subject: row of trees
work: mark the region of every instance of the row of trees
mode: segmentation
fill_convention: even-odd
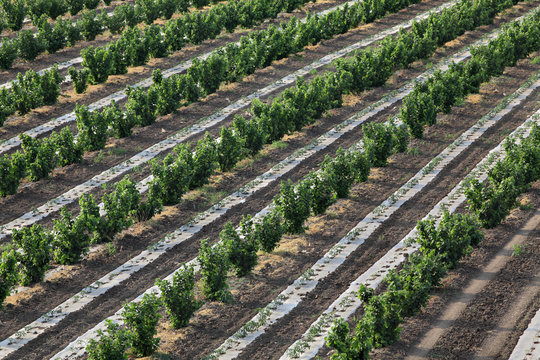
[[[464,0],[453,7],[413,25],[411,32],[401,32],[395,37],[389,36],[382,41],[381,48],[360,50],[350,59],[338,61],[337,72],[317,76],[309,85],[299,78],[296,87],[287,90],[269,105],[255,99],[252,106],[253,119],[236,118],[233,131],[227,129],[223,130],[222,152],[219,156],[221,170],[227,170],[243,157],[257,153],[265,143],[271,142],[310,123],[326,110],[340,106],[342,95],[350,91],[359,92],[371,87],[383,84],[391,75],[395,67],[403,66],[434,51],[439,40],[439,33],[453,24],[459,24],[451,33],[454,37],[475,25],[488,22],[495,13],[492,9],[510,5],[505,1],[473,2]],[[157,116],[171,113],[179,106],[188,104],[216,90],[222,82],[236,80],[262,66],[266,66],[272,61],[306,45],[300,41],[317,41],[343,31],[357,24],[365,9],[360,7],[364,2],[354,7],[337,10],[323,17],[311,17],[304,25],[294,19],[282,26],[283,31],[271,28],[243,38],[238,45],[232,44],[203,61],[195,61],[186,74],[174,75],[165,79],[157,69],[153,74],[154,83],[147,92],[141,88],[129,88],[126,109],[122,111],[115,102],[98,112],[90,112],[87,107],[77,106],[76,113],[79,136],[78,144],[64,143],[66,150],[59,148],[58,152],[69,152],[78,147],[88,151],[103,149],[109,135],[120,137],[130,136],[133,126],[145,126],[154,123]],[[421,85],[417,85],[415,92],[406,98],[401,113],[414,134],[418,136],[419,129],[423,132],[423,126],[416,126],[422,119],[419,112],[411,110],[420,108],[423,103],[412,105]],[[11,167],[4,165],[4,178],[9,177],[0,196],[15,193],[22,173],[17,167],[15,162],[11,161]],[[448,81],[437,86],[432,85],[445,74],[440,72],[426,82],[428,88],[442,88],[438,96],[443,99],[449,98],[443,94],[462,82]],[[167,183],[175,183],[164,178],[171,176],[156,168],[155,175]],[[305,38],[305,33],[310,33],[310,40],[298,40]],[[205,176],[195,178],[204,182]],[[5,158],[2,163],[9,164],[9,160]],[[453,37],[445,35],[445,41]],[[286,51],[279,53],[284,46]]]
[[[59,16],[63,15],[69,11],[71,15],[75,15],[80,12],[83,8],[88,9],[95,9],[101,0],[10,0],[0,0],[0,32],[5,28],[15,31],[21,30],[26,15],[30,17],[34,24],[43,16],[54,20]],[[102,0],[106,5],[110,5],[112,0]]]
[[[82,39],[89,41],[94,40],[96,36],[108,30],[113,34],[120,34],[126,27],[134,31],[138,23],[145,22],[150,25],[159,17],[170,19],[175,12],[187,12],[190,5],[201,7],[208,4],[210,0],[136,0],[134,4],[126,4],[118,5],[109,17],[107,10],[96,11],[95,8],[100,0],[66,0],[82,6],[84,1],[96,5],[83,12],[80,19],[74,23],[70,18],[59,19],[54,23],[50,23],[48,13],[43,13],[32,18],[38,31],[35,35],[31,30],[22,31],[16,38],[3,40],[0,49],[0,68],[5,69],[11,68],[15,60],[19,58],[29,61],[33,60],[40,54],[44,52],[53,53],[68,46],[72,46]],[[56,3],[64,3],[65,0],[39,0],[32,3],[43,8],[50,7],[57,10]],[[160,27],[152,27],[152,31],[161,31]],[[22,3],[25,0],[14,0]]]
[[[419,251],[411,256],[407,264],[398,273],[394,270],[387,275],[383,281],[387,288],[385,292],[375,296],[372,289],[362,286],[358,295],[363,302],[364,313],[362,318],[356,326],[354,334],[351,334],[348,323],[342,320],[336,322],[326,340],[327,345],[336,350],[333,359],[369,359],[369,352],[375,348],[379,348],[392,344],[399,339],[400,330],[399,325],[405,318],[415,315],[428,300],[431,289],[437,286],[447,270],[455,268],[461,258],[469,253],[483,238],[481,227],[492,228],[501,223],[516,205],[516,198],[522,193],[527,190],[531,183],[540,179],[540,129],[535,122],[528,138],[519,138],[519,145],[515,139],[508,140],[504,146],[506,157],[496,163],[488,173],[488,179],[484,184],[475,179],[471,180],[465,192],[472,215],[450,215],[446,210],[440,224],[437,228],[434,220],[420,221],[417,226]]]
[[[164,79],[159,70],[153,72],[154,83],[147,92],[140,88],[128,88],[128,101],[124,112],[114,102],[100,111],[92,112],[85,106],[77,106],[75,111],[79,136],[77,143],[68,141],[69,130],[64,130],[66,142],[56,142],[56,152],[79,154],[80,150],[92,151],[102,149],[110,135],[121,137],[129,136],[134,126],[146,126],[155,122],[157,116],[173,112],[180,104],[185,105],[215,91],[222,82],[236,80],[262,66],[266,66],[277,59],[297,50],[308,43],[291,43],[299,32],[304,33],[309,30],[312,34],[311,40],[316,42],[356,26],[363,11],[360,4],[353,8],[346,7],[322,17],[312,17],[305,25],[294,19],[283,27],[283,32],[273,27],[242,39],[239,45],[230,45],[204,61],[196,61],[186,74],[177,75]],[[249,120],[241,117],[236,118],[232,129],[222,128],[222,140],[216,147],[215,157],[208,157],[208,163],[219,161],[220,170],[227,171],[240,159],[257,153],[265,143],[270,143],[293,131],[297,130],[319,118],[327,110],[340,106],[343,94],[351,91],[351,74],[346,68],[336,73],[328,73],[315,79],[308,85],[300,78],[296,87],[285,91],[281,96],[270,104],[254,101],[252,107],[253,118]],[[4,170],[0,175],[0,179],[6,179],[0,196],[5,196],[16,192],[21,179],[27,174],[20,170],[18,161],[3,156]],[[52,166],[42,165],[47,171],[42,177],[46,177],[57,165],[64,166],[81,160],[77,155],[71,162],[46,160]],[[214,169],[210,168],[201,174],[190,174],[194,181],[203,183]],[[171,176],[156,167],[154,175],[162,180],[160,184],[175,183],[164,178]],[[279,48],[286,45],[287,50],[279,54]],[[238,62],[239,56],[252,63]],[[315,36],[317,29],[325,29]],[[177,194],[172,197],[180,198],[182,194]],[[169,199],[163,198],[164,203],[168,203]],[[39,158],[45,161],[47,155]],[[207,155],[212,156],[211,150]]]
[[[220,242],[211,246],[208,240],[202,240],[197,260],[200,266],[203,294],[207,300],[229,301],[231,297],[227,283],[228,272],[232,270],[237,277],[249,275],[257,263],[259,250],[270,253],[276,248],[284,233],[296,234],[304,231],[304,222],[311,215],[322,214],[339,197],[346,197],[354,181],[365,181],[369,174],[371,160],[378,159],[385,163],[393,149],[403,149],[404,145],[394,135],[404,130],[394,125],[370,124],[364,127],[365,133],[366,153],[358,151],[347,152],[340,148],[335,158],[326,157],[320,171],[311,173],[296,185],[290,181],[282,182],[280,194],[274,198],[275,208],[259,221],[254,221],[250,215],[244,217],[236,230],[231,222],[226,223],[220,234]],[[159,313],[160,305],[165,307],[174,328],[187,326],[192,315],[202,304],[193,295],[194,279],[193,268],[184,266],[179,272],[175,273],[172,284],[167,281],[156,281],[162,293],[159,301],[154,296],[145,296],[141,302],[129,304],[124,311],[124,321],[126,325],[121,329],[118,324],[109,323],[107,333],[101,332],[99,341],[92,340],[87,347],[90,359],[102,359],[106,353],[125,354],[127,349],[131,347],[131,352],[143,356],[151,355],[160,341],[155,337],[158,318],[154,318],[152,330],[136,330],[125,315],[135,308],[140,309],[148,308],[149,313]],[[144,336],[147,345],[144,349],[129,339]],[[386,148],[385,143],[391,143],[391,149],[382,156],[380,148]],[[177,150],[185,160],[188,149]],[[373,136],[382,132],[387,136]]]
[[[187,145],[180,146],[160,164],[154,163],[152,171],[155,178],[151,185],[147,201],[140,204],[140,196],[131,182],[116,185],[130,190],[123,193],[122,199],[111,195],[115,202],[107,205],[111,198],[104,198],[108,214],[103,221],[90,221],[82,233],[95,233],[96,241],[110,241],[115,234],[131,224],[130,217],[148,218],[161,209],[162,204],[174,204],[180,200],[186,190],[205,184],[217,166],[224,171],[228,170],[239,160],[249,154],[256,154],[264,144],[275,140],[312,122],[326,111],[340,105],[343,93],[351,90],[351,75],[343,70],[337,73],[327,73],[308,84],[300,80],[296,87],[289,89],[267,105],[257,100],[252,107],[253,117],[249,120],[237,116],[232,129],[223,127],[220,142],[208,136],[199,142],[193,154]],[[28,137],[23,139],[24,153],[16,153],[9,162],[4,156],[2,171],[3,178],[16,180],[1,182],[8,185],[3,194],[18,186],[18,181],[30,167],[32,179],[43,177],[54,167],[52,159],[57,155],[65,164],[80,161],[80,148],[73,147],[72,133],[65,129],[56,144],[65,143],[56,147],[47,141],[34,140]],[[341,173],[337,182],[332,183],[328,177],[313,177],[311,185],[292,191],[290,186],[284,189],[292,198],[283,197],[276,202],[282,206],[292,204],[282,215],[289,231],[298,231],[311,211],[322,212],[335,196],[328,189],[333,185],[337,196],[346,196],[351,179],[358,177],[343,165],[337,167]],[[377,125],[371,125],[365,129],[369,161],[358,159],[359,164],[371,163],[378,166],[384,165],[386,157],[396,148],[403,152],[407,132],[401,127],[384,128]],[[94,136],[107,127],[95,128],[90,120],[87,131],[81,128],[80,145],[92,150]],[[85,206],[90,206],[93,202],[83,199],[81,205],[81,213],[96,213],[90,209],[85,211]],[[82,118],[91,117],[87,109],[79,108]],[[310,196],[308,189],[313,187],[320,190]],[[81,253],[76,250],[74,255],[67,258],[78,259]],[[114,111],[107,109],[103,113],[119,113],[118,108]],[[120,204],[127,204],[121,206],[122,210],[115,209]]]
[[[268,18],[275,18],[280,11],[291,11],[303,5],[308,0],[289,0],[285,1],[277,0],[268,1],[264,0],[257,0],[246,2],[235,0],[219,4],[204,12],[189,13],[182,17],[171,20],[162,25],[151,25],[144,28],[130,27],[114,42],[97,48],[91,47],[81,52],[84,69],[79,71],[89,73],[88,81],[92,84],[105,82],[109,75],[122,74],[126,72],[128,67],[144,65],[150,58],[166,57],[170,52],[181,50],[187,43],[198,44],[205,40],[214,38],[224,30],[231,32],[239,26],[248,28],[256,25]]]
[[[471,59],[465,63],[451,64],[447,71],[438,71],[425,82],[417,84],[414,89],[403,101],[403,105],[400,111],[403,121],[409,125],[413,136],[421,138],[426,125],[431,125],[435,123],[437,113],[450,111],[452,105],[461,98],[469,94],[478,92],[480,84],[487,81],[493,76],[501,75],[506,66],[514,66],[518,59],[522,59],[532,52],[540,49],[540,12],[535,12],[532,16],[527,17],[522,22],[503,27],[500,35],[486,45],[476,47],[471,50]]]
[[[519,145],[514,138],[506,142],[504,146],[506,157],[502,160],[498,161],[489,172],[487,182],[481,183],[475,179],[471,181],[465,193],[467,197],[470,211],[477,216],[484,227],[491,228],[501,223],[517,204],[517,197],[528,189],[531,183],[540,179],[540,129],[535,123],[528,138],[520,139]]]
[[[400,329],[399,325],[405,318],[413,316],[427,303],[431,289],[439,285],[447,270],[455,267],[458,260],[470,252],[484,237],[476,218],[467,215],[457,214],[449,214],[446,210],[440,224],[436,226],[433,220],[420,221],[417,226],[418,234],[416,241],[420,247],[418,252],[410,256],[407,262],[400,271],[393,270],[388,273],[383,280],[383,284],[387,288],[383,293],[375,295],[373,289],[362,284],[357,296],[363,301],[363,316],[357,324],[354,333],[350,332],[349,324],[341,319],[335,322],[329,334],[326,338],[326,342],[329,347],[336,350],[331,358],[336,360],[369,359],[369,352],[375,348],[381,348],[392,344],[399,339]]]

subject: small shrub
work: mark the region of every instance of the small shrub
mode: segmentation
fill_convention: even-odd
[[[157,333],[157,325],[161,316],[160,311],[161,303],[155,294],[145,294],[141,302],[139,303],[132,302],[126,305],[122,313],[122,316],[131,336],[131,345],[134,353],[140,356],[148,356],[152,355],[159,345],[160,338],[154,338]]]
[[[214,246],[211,246],[206,239],[201,241],[201,245],[199,250],[198,261],[201,267],[201,274],[203,282],[203,292],[208,300],[216,300],[226,302],[230,300],[232,296],[228,290],[227,279],[227,273],[230,267],[230,263],[227,254],[227,250],[223,244],[218,244]]]
[[[193,266],[187,266],[184,264],[182,268],[176,272],[173,277],[172,284],[165,280],[157,280],[156,284],[160,289],[162,293],[161,300],[166,308],[173,328],[177,329],[189,325],[189,321],[194,312],[203,304],[195,300],[194,291],[193,291],[195,283]]]

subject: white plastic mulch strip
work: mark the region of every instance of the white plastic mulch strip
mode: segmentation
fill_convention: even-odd
[[[324,338],[328,333],[335,320],[348,318],[357,311],[361,304],[360,300],[357,295],[359,288],[363,284],[375,290],[389,271],[396,268],[405,261],[406,255],[410,255],[418,249],[417,243],[410,243],[418,235],[415,227],[409,234],[398,243],[386,254],[365,272],[356,279],[345,292],[340,295],[330,306],[309,328],[300,339],[291,346],[279,360],[292,359],[312,359],[324,345]],[[502,141],[496,148],[492,149],[488,155],[448,194],[434,207],[424,219],[435,219],[438,224],[445,210],[453,213],[466,199],[464,192],[470,180],[474,178],[483,181],[487,178],[487,174],[497,161],[505,157]],[[540,123],[540,110],[538,110],[510,135],[510,137],[522,136],[527,137],[530,133],[532,125]]]
[[[76,120],[75,111],[52,120],[42,125],[35,127],[23,132],[31,137],[36,137],[40,135],[51,131],[59,127],[75,121]],[[127,97],[126,90],[124,89],[107,96],[87,106],[92,111],[98,110],[109,104],[114,100],[116,102],[123,100]],[[192,64],[194,59],[190,59],[190,60],[183,62],[176,66],[162,71],[163,77],[167,78],[175,74],[185,72]],[[20,145],[21,143],[18,134],[17,136],[4,141],[0,143],[0,154],[10,150]],[[136,87],[147,88],[151,86],[153,82],[151,76],[131,86]],[[345,4],[342,4],[327,10],[323,11],[317,14],[323,14],[336,9],[341,8],[348,4],[350,5],[357,1],[353,0]],[[201,61],[206,59],[218,50],[218,49],[203,54],[195,58]],[[306,18],[299,21],[306,21]]]
[[[336,269],[345,259],[347,254],[353,251],[383,222],[404,203],[417,193],[439,173],[442,168],[446,165],[494,124],[532,93],[540,84],[540,73],[529,79],[526,84],[506,99],[501,105],[477,122],[473,127],[463,134],[451,145],[431,162],[404,186],[378,207],[360,223],[309,270],[284,291],[272,302],[228,340],[217,350],[212,353],[208,358],[216,358],[222,355],[224,359],[234,358],[248,345],[266,330],[265,329],[292,310],[306,294],[313,290],[318,282]],[[105,329],[105,320],[76,340],[53,358],[56,359],[69,359],[84,354],[85,347],[89,339],[96,337],[97,331]],[[145,294],[153,293],[160,294],[159,289],[155,285],[132,301],[140,301]],[[106,320],[122,323],[121,314],[122,308]],[[260,218],[270,211],[271,205],[267,207],[255,215],[254,219]],[[353,242],[350,237],[357,237],[361,236],[363,240]],[[197,266],[196,258],[188,263]],[[172,280],[173,272],[165,279]],[[355,148],[362,148],[358,144]]]
[[[509,360],[536,360],[540,359],[540,310],[538,310],[533,318],[529,324],[528,327],[521,336],[512,353],[509,358]]]
[[[192,223],[185,226],[168,236],[162,241],[155,244],[153,248],[130,261],[83,290],[73,297],[49,312],[39,319],[20,330],[14,335],[0,343],[0,357],[3,351],[15,351],[47,328],[46,323],[52,326],[69,314],[83,307],[95,298],[109,289],[123,280],[128,276],[153,261],[167,250],[191,237],[204,227],[222,215],[230,208],[244,201],[252,194],[268,185],[293,169],[305,159],[325,148],[345,134],[360,125],[370,117],[384,110],[405,96],[412,88],[413,80],[409,84],[395,91],[371,106],[350,118],[303,148],[298,150],[266,173],[262,175],[196,218]],[[456,54],[424,74],[420,78],[423,82],[427,76],[438,68],[443,68],[451,61],[462,57]],[[265,214],[268,209],[264,209],[259,215]],[[41,330],[37,331],[36,327]]]
[[[241,351],[280,319],[294,309],[309,292],[313,291],[319,282],[333,272],[337,270],[350,254],[356,250],[385,221],[406,202],[414,196],[433,180],[446,165],[466,149],[487,130],[518,105],[536,89],[540,86],[539,73],[518,90],[459,137],[441,153],[391,196],[362,220],[323,257],[262,310],[208,357],[214,359],[232,359],[237,357]]]
[[[252,100],[268,94],[294,82],[298,76],[304,76],[314,69],[320,68],[338,58],[342,57],[359,48],[364,47],[402,28],[410,27],[413,20],[429,16],[429,11],[412,20],[395,27],[375,36],[328,55],[315,62],[244,98],[234,103],[191,126],[184,129],[162,141],[140,152],[129,159],[99,174],[57,197],[0,227],[0,239],[10,235],[13,229],[19,229],[33,224],[45,218],[50,214],[59,210],[64,206],[77,200],[82,194],[87,193],[139,166],[149,161],[164,152],[173,148],[178,144],[187,140],[193,136],[204,132],[224,120],[233,113],[249,105]],[[151,177],[144,180],[141,189],[144,190]],[[445,7],[451,6],[452,2],[435,9],[440,12]]]

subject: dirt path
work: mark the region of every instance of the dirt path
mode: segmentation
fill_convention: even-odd
[[[514,253],[514,247],[521,247],[533,233],[540,224],[540,207],[529,220],[492,259],[487,266],[483,267],[469,283],[451,300],[442,314],[425,334],[418,344],[413,347],[411,352],[405,359],[416,360],[429,358],[428,354],[454,321],[458,319],[473,299],[483,291],[490,282],[499,276],[501,271],[512,258]],[[479,353],[478,359],[492,358],[496,354],[500,352],[502,344],[512,330],[513,324],[530,303],[531,298],[535,297],[540,290],[539,276],[536,276],[531,284],[522,292],[520,300],[512,309],[494,331]]]
[[[526,320],[531,318],[539,307],[540,303],[540,273],[538,273],[520,295],[506,316],[503,317],[495,329],[491,331],[488,337],[483,343],[481,348],[474,357],[475,360],[483,360],[499,358],[504,359],[508,358],[505,354],[514,347],[509,344],[514,344],[521,333],[520,329],[527,326],[528,322]],[[536,230],[539,233],[540,229],[538,226]]]

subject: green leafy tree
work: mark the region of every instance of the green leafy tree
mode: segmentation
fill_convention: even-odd
[[[327,175],[325,172],[318,174],[315,172],[310,174],[307,180],[311,183],[313,196],[312,205],[313,214],[317,215],[324,214],[327,208],[336,201],[336,192],[333,185],[332,181],[332,177]]]
[[[11,68],[14,62],[18,55],[18,47],[19,43],[17,39],[6,39],[2,41],[2,46],[0,46],[0,69],[7,69]]]
[[[253,118],[248,121],[243,117],[236,115],[234,119],[233,125],[235,133],[240,138],[241,142],[245,148],[249,153],[249,155],[253,156],[257,154],[263,147],[265,139],[263,133],[259,129],[257,123]]]
[[[83,68],[89,71],[89,82],[92,84],[97,84],[102,83],[107,81],[108,77],[112,70],[112,60],[111,53],[106,49],[102,47],[96,47],[90,46],[81,50],[81,55],[83,59],[82,64]]]
[[[84,218],[73,218],[71,212],[64,208],[62,208],[59,220],[53,219],[54,224],[53,229],[54,238],[52,242],[53,253],[55,261],[60,264],[67,265],[74,264],[80,261],[82,256],[89,252],[90,236],[85,223]]]
[[[107,132],[109,124],[100,112],[96,111],[91,112],[88,107],[89,106],[76,104],[75,112],[78,131],[78,142],[84,150],[91,151],[99,150],[104,148],[107,140]]]
[[[218,160],[219,166],[221,171],[228,171],[232,169],[243,154],[243,149],[241,140],[233,133],[232,129],[226,127],[222,127],[220,140],[217,145]]]
[[[217,145],[215,139],[208,133],[206,133],[203,139],[199,140],[193,154],[193,175],[189,187],[191,190],[202,186],[208,183],[210,177],[215,171],[218,158]]]
[[[94,238],[94,243],[111,242],[115,235],[125,228],[131,226],[133,222],[131,217],[138,208],[140,201],[140,194],[136,188],[135,183],[127,176],[116,184],[113,192],[104,195],[102,199],[106,213],[104,217],[100,219]]]
[[[248,275],[250,273],[257,263],[257,258],[258,244],[255,238],[251,237],[247,237],[242,238],[234,228],[231,222],[227,222],[220,234],[220,238],[226,248],[230,263],[235,270],[236,276],[241,277]]]
[[[89,71],[86,69],[82,69],[78,70],[73,67],[68,68],[68,72],[70,76],[73,83],[75,92],[79,94],[84,93],[86,90],[88,85]]]
[[[27,12],[24,0],[2,0],[0,3],[3,9],[6,16],[7,24],[8,28],[13,31],[18,31],[22,28],[24,19]]]
[[[186,192],[193,176],[193,159],[189,144],[180,144],[175,147],[174,153],[166,156],[162,164],[156,163],[152,164],[152,173],[154,178],[150,186],[154,194],[158,195],[164,205],[173,205],[179,203],[183,196]]]
[[[130,332],[131,344],[134,353],[140,356],[148,356],[152,355],[159,345],[160,339],[155,337],[157,333],[157,325],[161,316],[160,312],[161,304],[160,299],[154,294],[145,294],[140,302],[132,302],[127,304],[122,312],[122,316],[127,327]]]
[[[62,166],[66,166],[71,164],[80,163],[82,162],[83,150],[79,143],[75,142],[73,134],[68,126],[61,130],[59,134],[53,132],[50,137],[51,141],[57,149],[57,165]]]
[[[34,60],[45,48],[45,45],[40,38],[34,37],[34,33],[30,30],[22,31],[18,37],[18,53],[19,57],[25,60],[30,61]]]
[[[128,87],[127,91],[128,101],[126,105],[126,110],[127,116],[132,118],[135,123],[140,126],[148,126],[155,122],[156,118],[157,95],[156,91],[150,91],[147,93],[144,89]]]
[[[20,230],[13,229],[13,243],[18,250],[16,253],[16,258],[20,265],[20,275],[21,285],[27,286],[42,280],[46,271],[49,267],[50,257],[50,246],[52,239],[52,235],[44,230],[40,224],[35,224],[31,227],[27,227]]]
[[[282,222],[283,220],[280,213],[277,211],[273,211],[268,214],[264,216],[260,222],[255,223],[253,235],[253,238],[258,241],[262,250],[268,253],[272,252],[278,245],[282,237],[284,230]]]
[[[284,222],[284,231],[291,234],[295,234],[304,232],[304,223],[310,215],[313,197],[310,183],[306,181],[300,183],[295,187],[291,180],[286,181],[288,182],[281,182],[280,195],[273,200],[282,215]]]
[[[77,21],[77,26],[80,30],[81,34],[85,40],[89,41],[93,41],[100,32],[101,34],[103,24],[101,23],[100,18],[97,14],[95,10],[88,11],[82,12],[81,19]],[[102,65],[106,65],[105,61]]]
[[[201,245],[199,250],[198,261],[201,267],[201,274],[203,282],[203,292],[208,300],[215,300],[227,302],[233,297],[228,290],[227,277],[227,273],[231,265],[227,254],[227,250],[223,243],[212,246],[209,244],[207,239],[201,240]]]
[[[16,194],[20,181],[25,175],[26,171],[26,159],[23,153],[17,152],[10,157],[6,154],[0,157],[0,197],[4,197],[8,195]]]
[[[17,284],[18,280],[18,271],[17,260],[16,256],[15,251],[11,245],[3,247],[0,259],[0,310],[3,306],[3,301],[9,296],[13,287]]]
[[[56,166],[58,159],[56,152],[56,145],[53,138],[46,138],[43,140],[33,138],[25,134],[20,135],[22,149],[23,149],[26,160],[26,165],[29,172],[29,179],[32,181],[36,181],[44,178],[48,178],[49,174],[53,171]]]
[[[395,143],[392,130],[393,128],[384,124],[371,122],[363,126],[364,138],[364,145],[365,151],[369,156],[371,164],[376,167],[383,167],[387,165],[387,160],[390,155],[392,155]]]
[[[189,325],[189,321],[194,312],[200,308],[202,302],[195,300],[195,296],[193,291],[195,283],[193,266],[188,266],[183,264],[182,268],[173,275],[172,283],[166,280],[157,280],[156,284],[162,292],[161,300],[166,308],[173,328],[177,329]]]
[[[131,333],[126,329],[121,327],[116,323],[114,323],[110,320],[106,320],[106,332],[99,330],[97,331],[98,339],[90,339],[88,345],[86,346],[86,350],[89,360],[123,360],[128,358],[126,351],[130,346],[131,338]]]
[[[328,183],[331,184],[338,198],[344,198],[348,196],[350,189],[356,178],[356,173],[352,159],[354,159],[352,155],[341,148],[336,151],[337,156],[333,159],[328,156],[327,155],[322,165],[323,176],[327,178]]]

